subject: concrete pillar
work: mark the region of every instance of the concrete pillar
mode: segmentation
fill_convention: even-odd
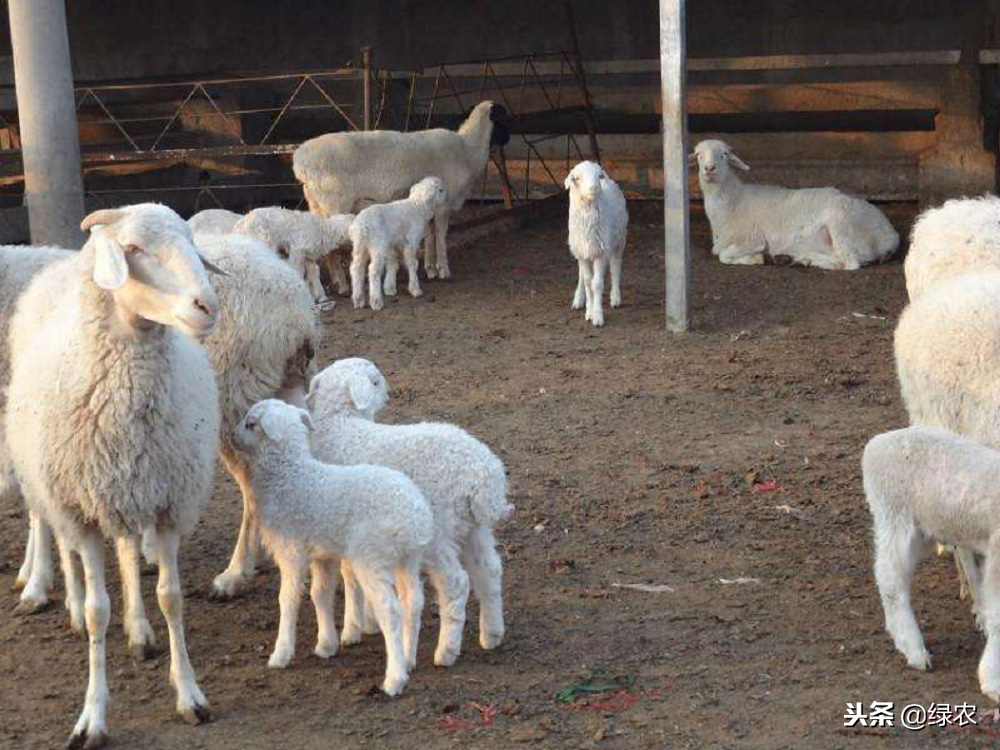
[[[25,185],[32,243],[78,248],[84,240],[79,225],[84,215],[84,204],[80,152],[64,0],[8,0]]]

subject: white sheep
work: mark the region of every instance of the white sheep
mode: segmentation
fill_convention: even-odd
[[[932,665],[910,602],[911,579],[918,562],[933,541],[957,545],[968,557],[983,556],[984,565],[966,568],[987,639],[978,670],[981,691],[995,701],[1000,700],[1000,501],[995,490],[1000,482],[1000,453],[979,443],[943,430],[916,426],[877,435],[866,446],[863,459],[863,479],[866,496],[873,517],[875,542],[875,575],[885,613],[886,629],[910,666],[923,671]]]
[[[219,322],[204,343],[218,382],[221,409],[220,458],[241,489],[244,508],[239,536],[228,568],[215,578],[210,595],[214,598],[234,597],[242,584],[254,574],[259,543],[259,531],[247,468],[231,445],[232,431],[250,406],[260,400],[275,396],[303,405],[314,349],[319,333],[311,296],[296,272],[256,240],[240,235],[196,235],[195,242],[202,255],[227,273],[213,281],[221,311]],[[125,627],[131,652],[138,658],[147,658],[155,653],[155,637],[144,610],[139,581],[139,561],[134,539],[119,539],[117,546],[122,575]],[[51,544],[45,523],[33,523],[23,568],[26,587],[21,596],[21,611],[36,611],[48,604],[47,590],[52,584]],[[76,628],[81,626],[74,582],[68,581],[66,603]],[[148,559],[155,560],[155,538],[147,533],[143,545]],[[0,373],[8,359],[0,358]]]
[[[223,209],[206,209],[195,214],[188,219],[188,224],[193,233],[216,234],[223,234],[230,233],[235,225],[243,216],[238,213]]]
[[[627,232],[628,217],[626,201],[619,187],[596,162],[585,161],[576,165],[569,173],[564,184],[570,195],[568,226],[568,241],[571,254],[578,260],[578,282],[571,307],[577,310],[586,307],[585,319],[597,326],[604,325],[603,302],[605,273],[610,268],[611,284],[610,303],[613,308],[621,305],[621,272]]]
[[[316,426],[311,442],[315,457],[334,464],[373,463],[399,470],[414,480],[429,500],[434,514],[435,536],[425,553],[424,564],[437,593],[441,623],[434,664],[452,665],[460,653],[470,579],[480,605],[479,642],[484,649],[496,648],[503,639],[502,565],[492,528],[514,510],[506,498],[506,478],[503,463],[483,443],[454,425],[438,423],[391,425],[375,423],[374,416],[389,400],[386,380],[376,366],[366,359],[348,358],[333,363],[313,378],[306,400]],[[355,599],[350,570],[345,570],[345,621],[341,644],[357,643],[362,633],[361,609]]]
[[[437,213],[425,246],[425,267],[429,278],[449,278],[451,274],[447,256],[446,237],[451,214],[460,209],[483,174],[492,144],[506,144],[509,137],[502,121],[505,114],[503,106],[484,100],[474,108],[457,131],[437,129],[404,133],[384,130],[327,134],[304,142],[293,154],[293,173],[302,184],[310,210],[325,216],[344,213],[356,213],[367,203],[386,203],[406,196],[411,186],[428,175],[436,175],[443,179],[449,202]]]
[[[320,303],[328,299],[320,281],[319,263],[332,252],[338,255],[327,264],[331,270],[331,282],[335,284],[338,293],[347,294],[349,290],[341,258],[349,246],[348,231],[354,218],[353,214],[346,214],[323,217],[316,214],[273,206],[252,210],[238,221],[232,229],[233,233],[251,236],[262,242],[281,257],[286,259],[306,280],[315,300]]]
[[[306,564],[312,565],[312,592],[318,623],[317,655],[326,659],[338,650],[333,610],[337,563],[347,558],[365,596],[371,602],[386,644],[387,664],[382,690],[392,697],[401,692],[415,664],[423,596],[419,575],[421,554],[433,535],[433,521],[428,503],[417,486],[401,472],[373,465],[333,466],[312,458],[309,443],[310,418],[308,412],[278,400],[266,400],[252,407],[234,434],[234,444],[248,456],[263,536],[281,571],[279,634],[268,666],[283,669],[294,655],[296,622]]]
[[[408,290],[414,298],[422,295],[418,275],[418,255],[421,243],[435,214],[447,202],[447,193],[443,181],[437,177],[426,177],[411,187],[407,198],[387,203],[370,206],[359,212],[350,228],[349,234],[352,245],[351,277],[352,297],[355,309],[365,305],[364,283],[366,267],[368,272],[369,302],[372,310],[381,310],[384,304],[382,294],[396,294],[396,280],[401,255],[408,272]]]
[[[900,238],[883,213],[870,203],[847,195],[832,187],[821,188],[789,189],[780,186],[743,183],[732,169],[749,170],[749,166],[737,156],[728,144],[720,140],[705,140],[698,144],[690,158],[697,162],[699,182],[712,232],[713,252],[725,264],[762,264],[766,255],[788,257],[801,264],[831,270],[855,270],[866,264],[883,261],[897,250]]]
[[[160,572],[156,593],[170,633],[171,656],[170,673],[180,715],[194,724],[205,720],[210,710],[188,659],[183,626],[183,601],[177,559],[180,536],[192,528],[211,492],[219,429],[218,400],[213,371],[204,350],[192,339],[208,335],[217,320],[218,304],[187,224],[169,209],[152,203],[92,213],[81,225],[92,232],[82,251],[39,272],[20,298],[10,326],[11,372],[6,418],[7,446],[28,505],[56,529],[67,568],[81,566],[85,585],[85,616],[90,646],[90,675],[84,708],[70,740],[70,747],[99,747],[106,739],[105,645],[110,606],[104,578],[104,538],[135,538],[146,529],[155,529]]]
[[[923,212],[914,224],[904,266],[907,290],[910,299],[914,300],[934,284],[942,280],[973,271],[1000,270],[1000,199],[990,194],[981,197],[950,200],[942,205]]]

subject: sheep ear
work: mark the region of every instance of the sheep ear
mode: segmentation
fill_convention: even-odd
[[[311,411],[315,409],[315,402],[316,390],[311,386],[309,391],[306,394],[304,400],[307,408]]]
[[[315,427],[313,421],[309,412],[303,409],[299,409],[299,415],[302,422],[307,428],[309,432],[315,432]]]
[[[729,151],[726,155],[727,160],[734,166],[744,171],[749,171],[750,167],[733,152]]]
[[[360,411],[365,411],[369,409],[373,403],[376,395],[375,388],[367,376],[363,374],[359,374],[352,378],[349,385],[349,392],[352,400],[356,408]]]
[[[229,273],[210,261],[199,251],[198,256],[206,270],[207,271],[213,274],[221,276],[229,276]]]
[[[688,155],[688,161],[689,165],[693,165],[697,163],[697,153],[693,152]]]
[[[565,180],[564,182],[564,186],[566,190],[570,190],[571,188],[572,179],[572,175],[568,175]]]
[[[95,244],[93,279],[99,288],[110,290],[114,290],[123,286],[128,279],[129,271],[123,248],[118,242],[102,231],[92,234],[92,240]]]
[[[94,212],[85,217],[81,223],[81,231],[87,231],[95,226],[112,224],[117,222],[125,216],[125,211],[122,209],[102,209]]]

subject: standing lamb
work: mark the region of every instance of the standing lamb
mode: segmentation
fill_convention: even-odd
[[[1000,482],[1000,452],[944,430],[925,427],[911,427],[875,436],[866,447],[863,459],[863,479],[866,496],[873,517],[875,542],[875,575],[885,613],[886,629],[910,666],[919,670],[929,669],[931,662],[910,602],[912,574],[932,541],[955,545],[970,555],[983,555],[985,560],[981,573],[977,568],[967,569],[975,599],[981,602],[979,615],[988,639],[978,667],[980,690],[994,701],[1000,701],[1000,501],[995,490]]]
[[[354,308],[362,308],[365,303],[364,283],[366,266],[368,272],[369,302],[372,310],[381,310],[384,304],[382,294],[395,295],[400,255],[406,265],[408,274],[408,290],[414,298],[422,295],[418,275],[418,255],[421,243],[435,214],[448,199],[443,182],[437,177],[426,177],[412,187],[407,198],[389,203],[370,206],[359,213],[350,228],[349,234],[352,245],[351,283]]]
[[[212,368],[202,348],[192,339],[206,336],[216,323],[218,304],[187,224],[169,209],[152,203],[99,211],[85,218],[81,229],[93,231],[79,254],[56,262],[38,274],[21,297],[10,325],[11,373],[6,416],[7,446],[28,505],[51,525],[69,552],[65,560],[73,568],[82,563],[85,586],[85,614],[90,646],[90,675],[84,708],[70,740],[70,747],[98,747],[106,741],[105,639],[110,610],[104,577],[104,538],[135,538],[147,529],[155,529],[160,573],[156,592],[171,636],[170,679],[177,692],[177,711],[193,724],[208,719],[209,709],[188,658],[183,627],[183,601],[177,559],[180,537],[193,527],[211,491],[219,428],[218,399]]]
[[[414,480],[429,500],[434,514],[435,533],[423,561],[437,594],[441,624],[434,664],[451,666],[460,653],[470,579],[480,605],[479,642],[484,649],[496,648],[503,639],[502,565],[492,528],[514,510],[506,498],[506,478],[503,464],[483,443],[454,425],[437,423],[390,425],[375,423],[374,416],[388,401],[386,380],[374,364],[365,359],[351,358],[335,362],[313,378],[306,400],[317,426],[312,436],[313,453],[318,459],[335,464],[373,463],[399,470]],[[361,637],[362,609],[350,569],[345,569],[345,621],[341,644],[356,643]]]
[[[195,214],[187,220],[192,233],[219,234],[224,234],[232,232],[233,228],[243,215],[224,209],[206,209]]]
[[[240,219],[232,229],[233,233],[251,236],[266,244],[271,250],[287,260],[305,279],[316,302],[325,302],[327,297],[320,281],[319,263],[330,254],[337,253],[328,264],[331,274],[331,280],[339,294],[347,294],[349,290],[341,257],[349,246],[348,231],[354,218],[352,214],[333,215],[325,218],[316,214],[274,206],[255,209]]]
[[[296,625],[305,566],[312,565],[312,592],[318,623],[317,655],[326,659],[337,651],[337,635],[333,612],[336,562],[346,559],[374,609],[386,645],[387,665],[382,691],[391,696],[399,695],[408,679],[408,673],[415,665],[423,597],[419,575],[421,554],[433,535],[433,521],[428,503],[416,485],[402,473],[374,465],[332,466],[312,458],[309,445],[310,417],[306,411],[277,400],[266,400],[252,407],[234,433],[234,443],[247,457],[259,509],[262,534],[281,571],[279,635],[268,666],[283,669],[294,655]]]
[[[413,185],[428,175],[437,175],[443,180],[449,200],[434,217],[433,231],[428,234],[425,251],[425,267],[429,278],[449,278],[451,274],[447,256],[446,237],[451,214],[460,209],[481,177],[493,145],[504,145],[510,137],[502,120],[506,112],[502,105],[484,100],[472,110],[457,132],[444,129],[434,129],[414,132],[376,131],[326,134],[305,142],[294,151],[293,167],[296,178],[302,183],[310,210],[324,216],[358,212],[365,203],[386,203],[404,197]]]
[[[914,224],[904,266],[907,290],[910,300],[914,300],[939,281],[973,271],[1000,271],[1000,198],[990,195],[980,197],[949,200],[941,206],[924,211]]]
[[[597,163],[585,161],[578,164],[571,170],[564,183],[570,195],[568,242],[571,254],[577,259],[579,267],[578,282],[571,308],[578,310],[586,306],[585,319],[591,321],[594,326],[604,326],[603,303],[605,272],[610,268],[611,281],[610,304],[617,309],[621,304],[621,272],[627,232],[628,217],[626,201],[619,187]]]
[[[831,270],[856,270],[864,265],[885,260],[897,250],[900,238],[883,213],[867,202],[847,195],[833,187],[821,188],[790,189],[779,186],[743,183],[732,169],[749,170],[749,166],[737,156],[728,144],[720,140],[705,140],[698,144],[690,158],[697,162],[699,182],[712,232],[714,253],[725,264],[763,264],[765,254],[772,257],[785,256],[800,264]]]

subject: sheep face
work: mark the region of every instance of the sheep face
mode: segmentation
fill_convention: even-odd
[[[732,173],[731,166],[745,171],[749,170],[749,166],[736,155],[728,144],[720,140],[705,140],[697,144],[693,153],[689,158],[697,163],[699,172],[699,179],[702,185],[720,184],[726,182]]]
[[[565,187],[583,203],[589,203],[596,199],[603,187],[603,181],[610,179],[601,166],[593,161],[585,161],[578,164],[571,170],[564,183]]]
[[[410,199],[420,200],[432,206],[436,209],[447,202],[447,191],[443,182],[439,177],[427,177],[422,180],[411,187],[409,194]]]
[[[308,450],[308,433],[313,430],[313,424],[309,413],[302,409],[277,399],[266,399],[252,406],[234,431],[233,442],[237,449],[251,455],[257,454],[269,446],[287,445],[298,446],[300,450]]]
[[[385,378],[375,365],[368,360],[360,358],[349,358],[336,361],[314,377],[311,382],[309,392],[306,397],[306,404],[312,411],[323,414],[332,413],[359,413],[364,416],[371,418],[388,403],[388,388]]]
[[[218,301],[205,271],[222,272],[200,256],[188,224],[169,208],[155,204],[141,204],[119,209],[99,210],[86,217],[81,226],[84,231],[91,230],[90,243],[94,258],[93,279],[96,285],[112,292],[121,319],[131,325],[143,320],[174,327],[195,338],[203,338],[211,332],[218,318]]]

